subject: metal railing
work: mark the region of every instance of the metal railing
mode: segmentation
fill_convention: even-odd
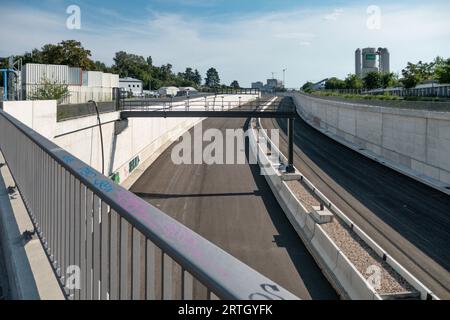
[[[229,94],[248,95],[259,95],[261,92],[261,90],[256,88],[203,88],[199,91],[202,93],[221,94]]]
[[[369,95],[380,95],[387,94],[395,96],[404,97],[441,97],[446,98],[450,97],[450,86],[446,85],[437,85],[433,86],[419,88],[412,88],[408,89],[404,88],[396,88],[376,89],[372,90],[360,89],[327,89],[319,90],[322,92],[329,93],[346,94]]]
[[[245,299],[299,299],[292,294],[162,212],[116,184],[64,150],[7,114],[0,110],[0,148],[26,206],[36,231],[67,298],[72,299]]]
[[[228,100],[223,96],[209,96],[201,98],[185,99],[179,101],[161,100],[121,100],[118,110],[121,111],[183,111],[239,111],[261,111],[264,106],[264,111],[271,112],[280,112],[295,111],[294,108],[280,110],[278,105],[270,105],[268,108],[267,104],[274,96],[269,96],[249,101],[242,99]]]

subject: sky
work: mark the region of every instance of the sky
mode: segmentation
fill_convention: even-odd
[[[391,71],[400,73],[407,62],[431,61],[437,56],[450,57],[450,0],[414,1],[364,1],[238,0],[133,0],[124,1],[108,0],[89,1],[37,0],[20,0],[10,1],[0,0],[0,57],[21,54],[46,44],[72,39],[81,41],[84,47],[91,50],[93,59],[112,65],[115,52],[122,51],[152,57],[155,65],[171,63],[176,72],[184,71],[186,67],[197,68],[204,75],[209,67],[215,67],[219,72],[222,82],[228,84],[237,79],[241,86],[248,87],[255,81],[264,81],[275,73],[276,78],[282,79],[285,68],[286,87],[297,88],[307,81],[315,82],[333,76],[343,78],[350,73],[354,73],[354,52],[357,48],[372,47],[387,47],[391,55]],[[67,28],[67,20],[73,21],[67,10],[72,4],[80,8],[80,28]]]

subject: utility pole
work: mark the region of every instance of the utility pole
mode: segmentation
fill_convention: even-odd
[[[285,74],[287,70],[287,68],[283,69],[283,87],[286,88],[285,81]]]

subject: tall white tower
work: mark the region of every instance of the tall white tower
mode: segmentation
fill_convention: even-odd
[[[355,74],[360,77],[362,76],[362,58],[361,49],[358,48],[355,52]]]
[[[389,73],[390,71],[390,54],[387,48],[380,48],[379,51],[379,66],[380,72],[385,73]]]

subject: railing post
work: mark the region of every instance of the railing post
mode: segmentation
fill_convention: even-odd
[[[290,117],[292,118],[288,118],[288,164],[286,168],[286,172],[289,173],[294,173],[295,169],[293,163],[293,149],[294,129],[294,118]]]

